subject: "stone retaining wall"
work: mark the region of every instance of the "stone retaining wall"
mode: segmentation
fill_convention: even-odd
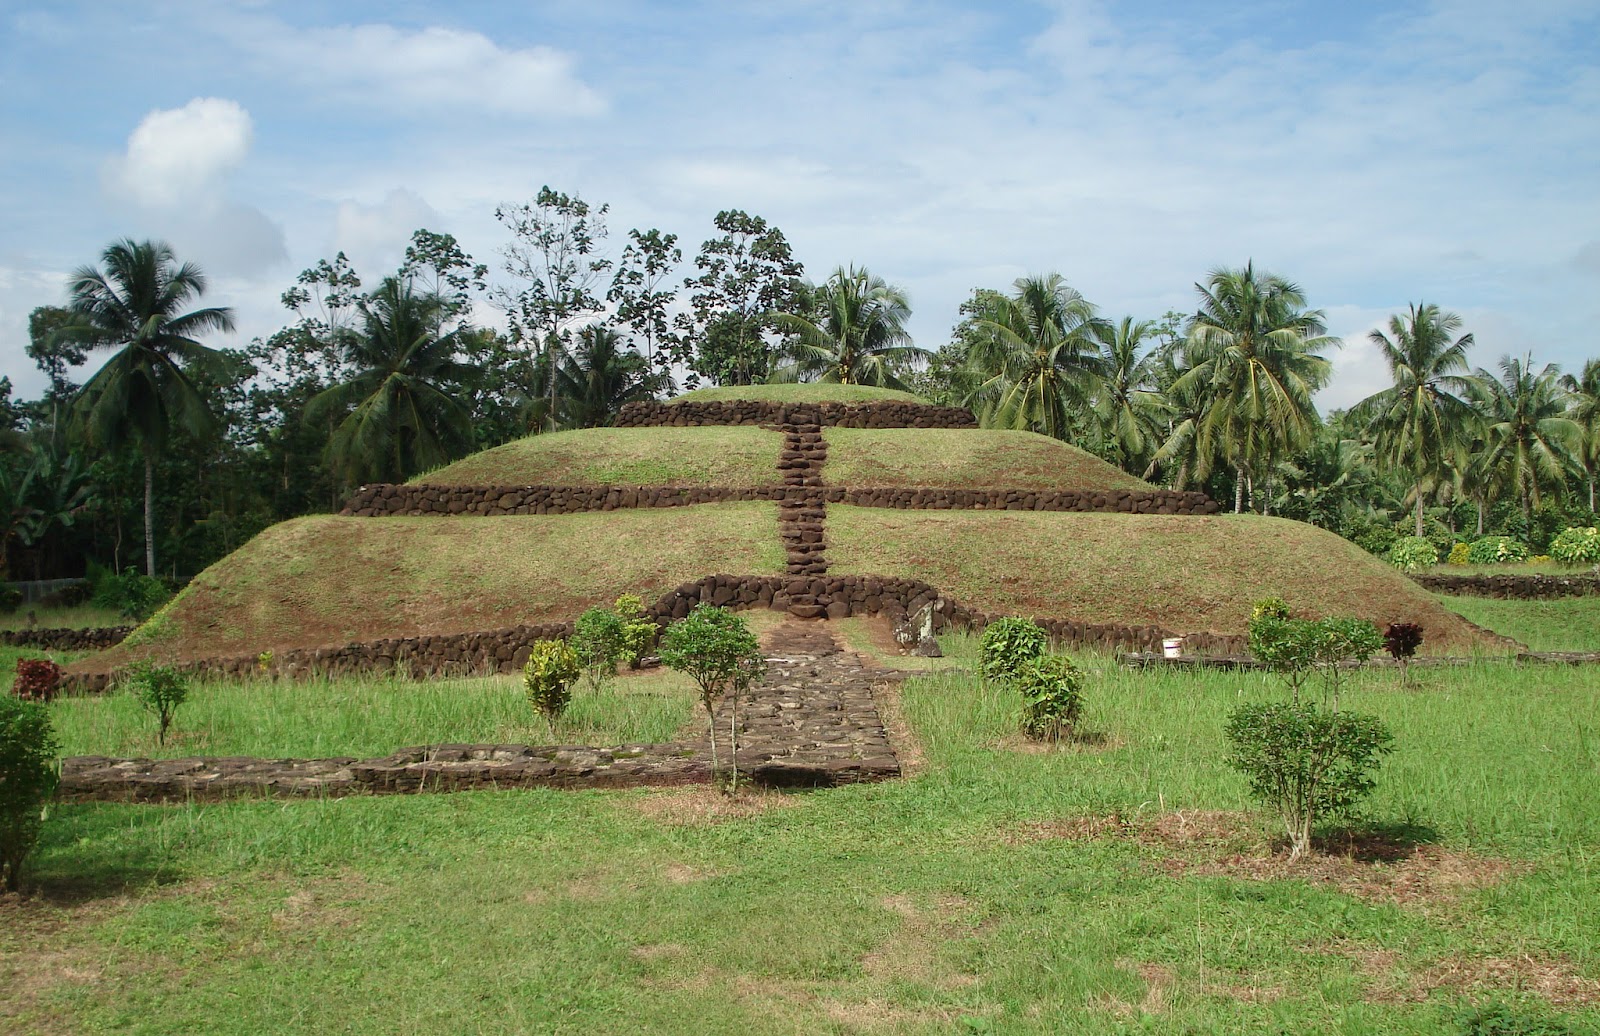
[[[17,647],[28,647],[46,650],[78,651],[83,650],[102,650],[119,644],[133,630],[133,626],[92,628],[53,628],[0,631],[0,644]]]
[[[977,428],[977,421],[967,408],[937,406],[893,400],[883,400],[854,403],[831,402],[790,404],[755,400],[708,400],[665,403],[650,401],[630,403],[622,407],[615,422],[616,427],[755,425],[775,425],[816,422],[824,426],[862,428]]]
[[[1424,573],[1411,576],[1417,583],[1431,592],[1508,599],[1537,599],[1573,596],[1600,595],[1600,577],[1590,575],[1502,574],[1452,574]]]
[[[763,487],[640,487],[370,485],[359,488],[340,514],[361,517],[424,516],[492,516],[575,513],[635,508],[658,508],[745,501],[768,501],[797,504],[816,502],[883,508],[953,510],[970,509],[1152,514],[1205,515],[1218,513],[1221,506],[1203,493],[1162,490],[1050,490],[1004,489],[972,490],[929,487],[853,488],[821,485],[821,468],[809,455],[781,459],[787,485]]]

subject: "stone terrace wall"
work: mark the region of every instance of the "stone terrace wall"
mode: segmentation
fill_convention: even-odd
[[[67,651],[88,650],[102,650],[119,644],[133,630],[133,626],[92,628],[52,628],[6,631],[0,631],[0,643],[8,646]]]
[[[827,402],[790,404],[755,400],[708,400],[671,403],[648,401],[627,404],[622,407],[615,422],[616,427],[751,425],[779,425],[793,423],[817,423],[825,426],[864,428],[976,428],[978,423],[970,410],[893,400],[883,400],[854,403]]]
[[[1581,575],[1572,576],[1504,574],[1485,575],[1417,574],[1412,577],[1420,585],[1431,592],[1508,599],[1535,599],[1574,596],[1600,595],[1600,577]]]
[[[1161,490],[1049,490],[1001,489],[973,490],[924,487],[849,488],[840,486],[700,487],[443,486],[378,484],[360,487],[340,514],[361,517],[418,516],[491,516],[574,513],[635,508],[660,508],[752,500],[797,503],[813,500],[859,506],[910,509],[972,509],[1194,515],[1218,514],[1220,505],[1202,493]]]

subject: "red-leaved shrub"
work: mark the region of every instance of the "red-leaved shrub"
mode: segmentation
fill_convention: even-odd
[[[45,702],[54,699],[64,670],[52,660],[19,659],[17,663],[15,680],[12,689],[13,695],[21,699]]]

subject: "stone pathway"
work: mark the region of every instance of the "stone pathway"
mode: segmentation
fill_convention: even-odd
[[[446,744],[406,748],[382,758],[282,759],[217,757],[164,760],[75,757],[64,759],[58,798],[68,801],[180,802],[254,796],[326,797],[518,787],[609,788],[707,783],[711,780],[709,744],[703,737],[693,741],[606,747]],[[867,667],[857,655],[842,651],[823,622],[790,619],[768,637],[768,678],[741,701],[739,771],[757,785],[781,787],[823,787],[898,777],[901,771],[873,698],[874,687],[902,679],[905,674]],[[722,705],[716,720],[724,767],[730,706]]]

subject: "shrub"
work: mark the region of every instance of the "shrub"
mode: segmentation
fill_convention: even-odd
[[[1083,674],[1065,655],[1044,654],[1023,664],[1012,681],[1024,699],[1023,732],[1029,739],[1056,742],[1066,735],[1070,735],[1080,716],[1083,704],[1082,694]]]
[[[36,843],[44,820],[44,806],[58,784],[56,757],[60,750],[45,705],[8,696],[0,698],[0,877],[9,891],[19,891],[22,864]]]
[[[1527,546],[1521,541],[1508,536],[1487,536],[1474,541],[1469,548],[1468,555],[1469,563],[1477,565],[1506,564],[1515,564],[1525,562],[1529,554]]]
[[[726,609],[702,603],[685,618],[669,626],[662,637],[660,653],[665,664],[690,676],[699,687],[701,703],[707,711],[713,775],[718,772],[718,762],[714,714],[716,702],[724,696],[731,696],[730,733],[732,760],[730,788],[736,792],[738,780],[737,759],[738,695],[763,677],[765,670],[765,660],[758,641],[743,619]]]
[[[1465,565],[1469,563],[1470,547],[1464,542],[1456,542],[1448,554],[1447,563],[1451,565]]]
[[[1396,541],[1388,553],[1389,562],[1405,572],[1415,572],[1436,565],[1439,559],[1437,547],[1426,537],[1408,536]]]
[[[619,597],[614,604],[615,611],[623,623],[622,636],[625,659],[631,668],[639,668],[646,654],[654,646],[660,631],[657,623],[645,616],[641,598],[635,595],[626,594]]]
[[[98,607],[117,610],[123,617],[141,622],[153,615],[171,596],[171,592],[160,580],[140,573],[133,569],[128,569],[119,574],[103,569],[94,574],[94,588],[91,600]]]
[[[1420,625],[1412,623],[1393,623],[1388,626],[1383,636],[1384,647],[1395,660],[1399,661],[1413,657],[1423,641],[1423,629]]]
[[[16,666],[16,672],[12,692],[15,697],[25,700],[48,702],[55,697],[63,671],[62,667],[49,659],[18,659]]]
[[[1303,684],[1314,674],[1321,677],[1325,694],[1336,706],[1342,678],[1341,663],[1348,661],[1365,662],[1382,646],[1382,639],[1375,626],[1366,620],[1333,617],[1319,620],[1290,619],[1284,602],[1277,597],[1256,602],[1248,628],[1249,645],[1252,655],[1279,675],[1291,690],[1294,701],[1298,702]]]
[[[165,736],[172,723],[176,710],[187,699],[188,683],[186,676],[175,667],[155,664],[145,660],[131,664],[122,674],[119,681],[120,685],[134,695],[146,709],[156,714],[159,723],[158,743],[164,745]]]
[[[0,614],[10,614],[15,612],[20,606],[23,600],[22,590],[7,586],[0,586]]]
[[[565,640],[541,640],[534,643],[524,670],[524,679],[527,701],[542,715],[554,737],[559,719],[571,701],[571,686],[581,675],[579,656]]]
[[[1228,762],[1248,779],[1251,793],[1279,813],[1290,840],[1292,860],[1309,850],[1312,825],[1325,818],[1348,815],[1375,785],[1370,774],[1392,748],[1393,736],[1378,718],[1321,707],[1313,702],[1246,704],[1233,712],[1224,730],[1233,750]]]
[[[605,682],[615,674],[616,664],[625,656],[624,622],[614,612],[594,606],[581,614],[574,624],[574,631],[569,643],[583,668],[585,680],[591,691],[598,691]]]
[[[1552,539],[1549,549],[1550,557],[1565,565],[1591,565],[1600,566],[1600,527],[1569,527]]]
[[[1024,665],[1045,655],[1048,645],[1048,637],[1045,630],[1030,620],[1019,618],[1002,618],[990,623],[982,634],[980,652],[980,667],[983,678],[990,680],[1012,680]]]

